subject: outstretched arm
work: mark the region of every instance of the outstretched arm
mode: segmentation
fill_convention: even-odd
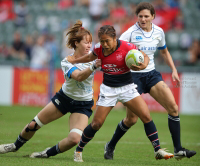
[[[160,50],[161,55],[162,55],[165,61],[172,70],[172,80],[177,82],[177,86],[179,87],[180,85],[180,81],[177,70],[175,66],[171,56],[167,48],[166,48],[162,50]]]
[[[94,71],[96,69],[101,66],[101,60],[99,59],[97,59],[91,66],[81,71],[79,70],[78,69],[72,72],[71,77],[72,78],[75,80],[80,82],[83,81],[89,77]]]
[[[97,55],[96,57],[91,51],[91,53],[83,56],[79,58],[75,59],[74,56],[68,56],[67,59],[70,63],[74,64],[75,63],[86,63],[94,60],[97,59]]]

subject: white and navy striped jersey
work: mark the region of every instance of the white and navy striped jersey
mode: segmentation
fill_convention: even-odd
[[[62,89],[65,94],[69,97],[75,100],[82,101],[91,101],[93,97],[93,87],[92,89],[94,73],[91,74],[88,78],[81,82],[79,82],[71,78],[71,75],[73,71],[77,69],[82,70],[83,70],[89,67],[93,62],[86,63],[82,63],[72,64],[66,60],[68,59],[66,58],[61,61],[61,66],[64,74],[65,80],[65,81],[62,86]]]
[[[166,48],[165,35],[163,30],[159,27],[152,23],[152,29],[150,32],[146,32],[141,29],[138,24],[139,23],[135,23],[135,24],[122,34],[119,39],[122,40],[135,44],[138,48],[148,55],[148,56],[150,59],[150,61],[148,65],[144,70],[136,71],[130,70],[133,72],[148,72],[154,69],[155,69],[154,56],[154,54],[156,50],[157,49],[161,50]]]

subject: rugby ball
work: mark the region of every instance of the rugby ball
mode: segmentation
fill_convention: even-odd
[[[129,51],[126,55],[125,62],[128,68],[130,68],[132,65],[133,64],[137,66],[139,66],[138,62],[142,62],[143,63],[144,62],[144,58],[143,54],[139,51],[135,49],[133,49]]]

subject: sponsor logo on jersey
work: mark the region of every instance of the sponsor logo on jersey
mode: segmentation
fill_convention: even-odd
[[[159,40],[159,37],[152,37],[152,40]]]
[[[136,41],[138,41],[142,40],[142,36],[136,36]]]
[[[141,45],[140,50],[145,51],[152,51],[156,50],[156,47],[150,47],[142,46]]]
[[[121,53],[116,55],[116,59],[119,61],[122,61],[123,59],[123,57]]]
[[[116,67],[118,65],[112,64],[105,64],[104,66],[109,68],[110,67]]]
[[[125,68],[123,67],[121,68],[113,68],[103,69],[103,71],[108,72],[119,72],[124,71]]]

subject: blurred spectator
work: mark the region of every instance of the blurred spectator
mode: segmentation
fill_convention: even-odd
[[[26,24],[26,18],[28,14],[28,9],[25,2],[23,1],[22,0],[19,4],[19,5],[16,6],[15,11],[16,17],[15,21],[15,25],[18,27],[25,26]]]
[[[180,36],[179,43],[180,49],[186,51],[191,47],[193,41],[192,37],[190,33],[185,31],[186,32],[182,32],[179,36]]]
[[[58,9],[59,9],[63,10],[68,8],[74,5],[74,0],[60,0],[58,3]]]
[[[179,8],[180,4],[180,0],[166,0],[167,4],[172,8]]]
[[[0,22],[3,22],[14,18],[14,14],[12,10],[13,6],[13,1],[11,0],[0,0]]]
[[[184,28],[184,18],[183,14],[181,10],[180,9],[177,13],[177,15],[174,20],[172,25],[172,29],[179,30],[177,31],[182,31]]]
[[[137,15],[135,13],[137,5],[134,3],[130,3],[129,7],[128,5],[128,11],[127,9],[128,13],[127,15],[123,20],[123,21],[121,29],[121,33],[125,32],[129,28],[133,25],[134,25],[137,20]]]
[[[31,35],[27,35],[25,41],[25,52],[28,60],[30,61],[31,59],[31,54],[34,42],[32,36]]]
[[[166,11],[171,7],[163,0],[154,0],[152,3],[154,7],[155,10],[158,11]]]
[[[154,18],[153,23],[157,25],[162,28],[165,32],[169,30],[170,30],[170,28],[174,25],[172,24],[174,20],[175,20],[177,15],[179,11],[179,8],[170,8],[170,6],[166,4],[164,0],[155,0],[151,3],[153,4],[155,9],[156,15],[155,20]]]
[[[73,24],[71,21],[68,26],[64,32],[63,33],[62,47],[61,50],[61,58],[63,59],[69,55],[72,55],[70,54],[74,53],[74,49],[69,48],[66,46],[67,40],[67,36],[66,35],[68,31],[68,29],[72,27],[73,25]]]
[[[90,2],[88,1],[90,0],[80,0],[76,3],[79,3],[77,5],[81,7],[82,6],[89,7]]]
[[[57,57],[58,55],[58,44],[56,42],[55,38],[52,34],[48,34],[46,37],[46,40],[45,47],[48,52],[49,56],[50,54],[50,58],[53,62],[57,62],[55,61],[59,59]]]
[[[129,4],[128,9],[128,15],[133,17],[137,17],[137,15],[135,13],[137,5],[138,4],[136,4],[132,2],[132,3]]]
[[[33,48],[31,56],[30,67],[34,69],[40,69],[48,67],[49,62],[51,57],[50,56],[47,50],[44,46],[45,46],[44,43],[45,45],[45,40],[44,36],[39,36],[37,40],[37,42],[35,46]]]
[[[105,6],[106,1],[104,0],[89,0],[89,11],[90,15],[93,20],[100,20],[103,14]]]
[[[126,17],[127,13],[125,8],[120,0],[117,0],[115,4],[113,6],[109,6],[111,7],[110,10],[110,14],[115,23],[119,22]]]
[[[14,35],[14,39],[12,43],[11,52],[11,54],[12,58],[17,59],[24,61],[26,60],[25,48],[25,44],[24,43],[21,39],[21,36],[19,32],[15,32]]]
[[[189,55],[188,59],[185,63],[185,65],[193,65],[197,64],[200,59],[200,41],[195,39],[192,44],[190,48],[189,49]]]
[[[42,31],[47,29],[48,23],[48,18],[45,16],[39,15],[36,20],[36,25],[38,29],[38,30]]]
[[[4,59],[9,59],[10,57],[10,50],[8,46],[7,47],[6,43],[1,43],[0,46],[0,57]]]

